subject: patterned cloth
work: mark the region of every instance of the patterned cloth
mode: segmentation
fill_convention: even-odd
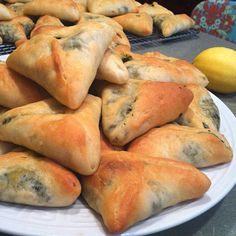
[[[211,0],[207,1],[203,1],[196,6],[192,12],[191,16],[195,20],[196,24],[196,28],[202,31],[216,36],[236,43],[236,1],[220,0]]]

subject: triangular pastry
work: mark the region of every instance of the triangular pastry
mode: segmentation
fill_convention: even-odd
[[[88,0],[88,5],[87,5],[89,12],[102,15],[109,16],[115,16],[124,14],[130,12],[137,12],[137,7],[134,0]]]
[[[87,202],[89,206],[102,216],[103,221],[108,230],[113,233],[119,233],[125,230],[134,224],[151,216],[159,212],[163,209],[177,204],[184,201],[201,197],[207,191],[210,186],[210,181],[208,177],[192,166],[186,163],[160,158],[156,158],[134,153],[109,151],[102,153],[101,163],[97,171],[91,176],[82,177],[81,181],[82,187],[82,195]]]
[[[153,127],[162,125],[174,120],[182,113],[185,111],[192,100],[193,96],[190,90],[186,89],[184,86],[174,83],[168,83],[148,81],[134,80],[130,79],[128,83],[124,85],[105,84],[101,90],[102,106],[102,126],[105,135],[113,145],[123,146],[135,138],[146,132]]]
[[[130,53],[126,53],[127,60],[126,60],[125,64],[129,72],[129,77],[133,79],[147,80],[165,82],[174,82],[182,84],[198,84],[205,87],[208,83],[207,77],[200,71],[195,67],[188,62],[183,60],[172,58],[164,57],[156,53],[138,54]]]
[[[0,3],[0,21],[5,21],[13,19],[16,15],[15,12],[5,6],[4,4]]]
[[[12,108],[21,106],[47,98],[49,95],[42,88],[32,81],[17,73],[8,68],[5,62],[0,62],[0,105],[4,106],[5,107]]]
[[[24,14],[27,15],[39,16],[46,15],[51,15],[63,20],[74,22],[78,21],[80,16],[79,10],[77,5],[75,1],[71,0],[49,0],[51,1],[45,0],[32,0],[32,1],[26,4],[24,8]]]
[[[90,95],[88,95],[79,109],[75,110],[72,110],[62,105],[53,99],[49,99],[27,105],[7,111],[0,116],[0,140],[14,143],[23,146],[40,153],[77,172],[85,175],[93,173],[97,169],[100,158],[100,134],[98,126],[101,108],[101,102],[100,98]]]
[[[157,25],[160,29],[164,37],[168,37],[171,36],[176,33],[181,32],[185,30],[189,29],[194,26],[195,23],[193,19],[187,15],[185,14],[176,14],[178,15],[173,15],[155,16],[153,20],[155,25]]]
[[[127,37],[124,33],[121,25],[119,24],[114,20],[112,18],[101,15],[89,13],[83,13],[79,22],[79,24],[85,22],[92,21],[99,22],[103,22],[108,24],[113,27],[113,28],[116,33],[116,34],[104,55],[104,56],[98,68],[96,76],[96,79],[109,81],[113,83],[119,84],[123,84],[127,82],[129,78],[129,75],[127,69],[122,60],[121,57],[117,51],[117,48],[122,47],[122,46],[128,48],[126,49],[130,49],[130,44]]]
[[[15,203],[38,206],[57,207],[61,207],[68,206],[74,203],[80,194],[81,190],[80,183],[75,175],[68,170],[42,156],[31,151],[17,149],[0,156],[0,201]]]
[[[154,2],[151,4],[145,3],[139,6],[138,8],[138,12],[141,13],[146,13],[152,17],[156,16],[165,15],[173,15],[173,12],[164,7],[160,5],[156,2]]]
[[[201,86],[192,84],[190,84],[186,87],[191,90],[194,95],[193,101],[191,103],[188,108],[177,120],[179,124],[188,126],[192,127],[205,128],[215,130],[219,130],[220,126],[220,116],[219,111],[217,107],[207,89]]]
[[[98,67],[102,60],[103,56],[115,33],[111,27],[105,23],[87,22],[82,24],[69,27],[64,27],[60,29],[48,32],[50,33],[37,35],[21,45],[14,51],[10,55],[7,59],[7,64],[10,68],[23,75],[35,81],[43,87],[54,97],[60,102],[72,109],[76,109],[80,106],[87,94],[90,86],[95,78]]]
[[[195,128],[171,124],[172,125],[166,125],[159,128],[153,128],[143,135],[131,142],[127,151],[139,153],[151,156],[172,159],[187,162],[199,168],[203,167],[207,167],[231,161],[233,156],[231,148],[225,137],[216,131],[210,130],[211,129]]]
[[[119,23],[123,27],[124,31],[130,32],[131,33],[135,35],[142,36],[148,36],[152,34],[153,30],[153,22],[152,17],[145,13],[128,13],[126,14],[114,17],[113,19]]]
[[[52,30],[52,29],[64,27],[64,26],[60,20],[56,17],[48,15],[43,15],[45,16],[41,16],[37,21],[34,28],[31,32],[30,37],[32,37],[40,33],[44,33],[46,31]]]

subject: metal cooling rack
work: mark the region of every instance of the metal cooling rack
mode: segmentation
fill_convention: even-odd
[[[126,34],[130,42],[132,49],[140,49],[140,47],[149,47],[158,46],[158,44],[172,41],[183,40],[194,37],[200,32],[196,29],[192,28],[188,30],[175,34],[169,37],[165,37],[159,32],[157,28],[155,28],[153,34],[149,36],[144,37],[136,36],[130,33],[126,32]]]
[[[181,32],[166,38],[161,35],[156,28],[153,33],[153,34],[149,36],[143,37],[136,36],[130,33],[126,32],[126,34],[130,42],[132,49],[140,49],[140,47],[149,47],[158,46],[159,43],[167,42],[172,41],[178,40],[182,40],[196,36],[199,32],[199,31],[193,28],[186,31]],[[16,48],[14,44],[1,44],[0,47],[0,55],[10,54],[15,48]]]
[[[4,55],[9,54],[16,48],[14,44],[1,44],[0,47],[0,55]]]

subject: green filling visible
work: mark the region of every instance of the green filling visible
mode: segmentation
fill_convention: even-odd
[[[62,46],[64,50],[70,50],[77,49],[81,49],[82,47],[80,36],[81,33],[80,33],[76,35],[73,35],[75,36],[69,38],[65,41],[63,42]]]
[[[164,191],[163,191],[159,182],[155,180],[149,180],[147,184],[148,184],[151,190],[154,194],[156,198],[155,201],[152,201],[152,212],[155,213],[159,211],[163,208],[162,197],[167,195],[166,194]]]
[[[11,117],[6,117],[4,120],[3,118],[2,125],[5,125],[11,122],[12,120],[13,119],[17,116],[13,116]]]
[[[128,13],[129,12],[129,8],[126,6],[121,6],[123,7],[118,8],[118,12],[121,13]]]
[[[187,158],[183,160],[187,162],[188,162],[195,165],[199,165],[203,160],[204,162],[204,155],[203,151],[201,147],[198,143],[192,141],[188,141],[190,142],[184,144],[182,151],[183,153],[186,157]]]
[[[0,36],[3,40],[4,42],[9,43],[14,43],[18,40],[21,39],[22,36],[19,34],[21,34],[18,29],[17,27],[12,24],[6,24],[2,23],[1,25],[0,23]]]
[[[123,62],[123,63],[133,60],[132,56],[127,54],[122,55],[122,58],[121,58]]]
[[[219,130],[220,125],[220,121],[219,112],[217,106],[213,103],[215,102],[211,99],[212,98],[208,96],[204,98],[200,101],[200,106],[202,109],[204,114],[212,119],[212,121],[215,125],[218,130]]]
[[[47,192],[47,188],[40,180],[40,179],[35,172],[22,168],[17,168],[1,175],[0,176],[0,194],[4,193],[3,192],[11,189],[19,193],[22,191],[27,191],[32,192],[37,195],[39,202],[48,202],[51,198]]]

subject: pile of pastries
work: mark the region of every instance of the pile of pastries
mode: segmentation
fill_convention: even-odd
[[[6,1],[0,4],[0,43],[14,43],[18,40],[33,37],[36,29],[42,24],[42,20],[39,19],[39,16],[49,15],[57,18],[57,20],[52,20],[48,19],[47,25],[61,27],[65,24],[68,25],[75,25],[90,17],[96,17],[96,15],[101,15],[106,16],[112,19],[120,25],[122,29],[135,35],[142,36],[147,36],[153,34],[153,26],[158,28],[164,37],[168,37],[174,34],[188,29],[194,26],[194,21],[186,14],[175,14],[169,10],[155,2],[151,4],[140,4],[139,2],[132,0],[117,0],[113,1],[103,0],[59,0],[61,1],[53,0],[49,1],[43,0],[4,0]]]
[[[72,0],[48,1],[34,0],[24,5],[24,12],[39,17],[30,35],[30,39],[23,38],[16,41],[17,47],[0,66],[0,153],[0,201],[37,206],[62,207],[74,204],[79,196],[84,198],[88,205],[102,216],[103,222],[107,229],[113,233],[123,232],[137,222],[145,219],[167,207],[203,196],[209,188],[211,183],[209,179],[199,168],[214,166],[231,161],[233,155],[231,147],[223,135],[219,132],[220,124],[219,112],[206,87],[208,83],[207,77],[187,61],[167,56],[157,52],[149,52],[142,54],[132,52],[129,41],[123,31],[123,27],[113,18],[104,15],[110,12],[121,14],[134,11],[137,7],[136,1],[118,1],[93,0],[82,6],[92,11],[100,11],[92,13],[81,13],[76,10],[78,4]],[[77,24],[69,26],[63,25],[60,19],[75,21],[79,19]],[[149,5],[143,4],[151,9],[157,4]]]

